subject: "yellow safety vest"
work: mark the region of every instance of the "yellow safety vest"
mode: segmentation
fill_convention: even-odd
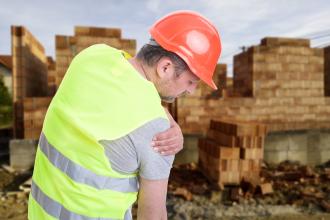
[[[48,109],[44,122],[36,157],[31,191],[29,199],[28,218],[34,220],[61,219],[65,220],[96,219],[108,220],[113,219],[123,219],[127,211],[136,200],[138,191],[137,174],[123,175],[113,170],[103,147],[98,141],[103,140],[114,140],[126,135],[149,121],[160,117],[168,120],[157,91],[153,84],[142,77],[126,59],[119,50],[103,44],[98,44],[85,49],[73,59],[61,84]]]

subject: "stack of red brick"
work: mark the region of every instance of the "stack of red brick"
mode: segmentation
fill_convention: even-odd
[[[263,153],[264,139],[266,135],[266,125],[248,122],[228,121],[222,120],[217,121],[211,120],[210,128],[207,133],[207,137],[199,140],[199,164],[204,174],[213,181],[216,181],[219,186],[230,184],[239,184],[242,179],[248,181],[257,182],[259,178],[260,170],[263,158]]]

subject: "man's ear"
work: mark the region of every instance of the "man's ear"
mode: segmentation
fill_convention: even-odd
[[[174,74],[175,71],[173,62],[168,58],[167,57],[163,57],[158,61],[156,69],[157,71],[158,76],[161,78],[172,78]]]

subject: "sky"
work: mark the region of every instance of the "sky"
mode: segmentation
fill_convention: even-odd
[[[73,35],[74,26],[89,26],[122,28],[122,38],[137,40],[137,49],[147,42],[150,36],[148,32],[149,27],[158,19],[175,10],[192,10],[200,13],[210,20],[217,28],[222,40],[222,51],[219,62],[228,64],[228,76],[232,75],[233,56],[241,51],[242,46],[248,47],[259,44],[261,39],[267,36],[278,37],[290,37],[309,38],[313,47],[321,47],[330,44],[330,0],[177,0],[173,1],[157,0],[59,0],[0,0],[0,54],[11,54],[11,48],[10,25],[23,25],[40,41],[45,48],[47,55],[55,57],[55,35]]]

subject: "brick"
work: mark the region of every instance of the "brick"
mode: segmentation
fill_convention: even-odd
[[[240,157],[243,159],[263,159],[263,149],[261,148],[241,148],[240,151]]]
[[[213,140],[219,144],[223,146],[233,147],[237,147],[238,145],[238,141],[236,137],[235,136],[231,136],[227,135],[215,130],[208,130],[207,133],[207,137]]]
[[[211,140],[207,139],[200,139],[199,142],[199,146],[202,146],[202,149],[206,149],[205,150],[210,156],[221,159],[239,159],[240,151],[240,149],[239,148],[231,147],[226,147],[222,146]]]
[[[245,172],[240,172],[240,179],[245,181],[250,182],[254,185],[256,185],[260,184],[260,172],[244,171]]]
[[[273,188],[271,183],[262,183],[264,184],[260,184],[258,187],[262,195],[271,194],[273,193]]]
[[[237,159],[235,160],[220,160],[221,167],[220,165],[221,171],[237,171],[235,172],[239,171],[239,160]]]
[[[219,121],[211,120],[210,124],[210,128],[221,132],[225,134],[237,136],[264,136],[266,133],[266,126],[259,123],[248,122],[236,121],[229,121],[223,120]]]
[[[212,179],[216,181],[219,185],[224,184],[224,185],[229,184],[238,185],[240,181],[240,176],[239,172],[217,172],[215,171],[210,173]]]
[[[252,171],[252,164],[250,160],[246,159],[242,159],[240,160],[239,161],[239,171],[242,172],[248,171]]]
[[[97,37],[95,36],[102,37],[110,37],[121,38],[121,30],[117,28],[108,28],[94,27],[90,27],[76,26],[74,31],[76,36],[92,36]]]
[[[295,46],[310,47],[310,40],[308,39],[304,39],[282,38],[278,38],[266,37],[261,40],[261,45],[270,46]]]

